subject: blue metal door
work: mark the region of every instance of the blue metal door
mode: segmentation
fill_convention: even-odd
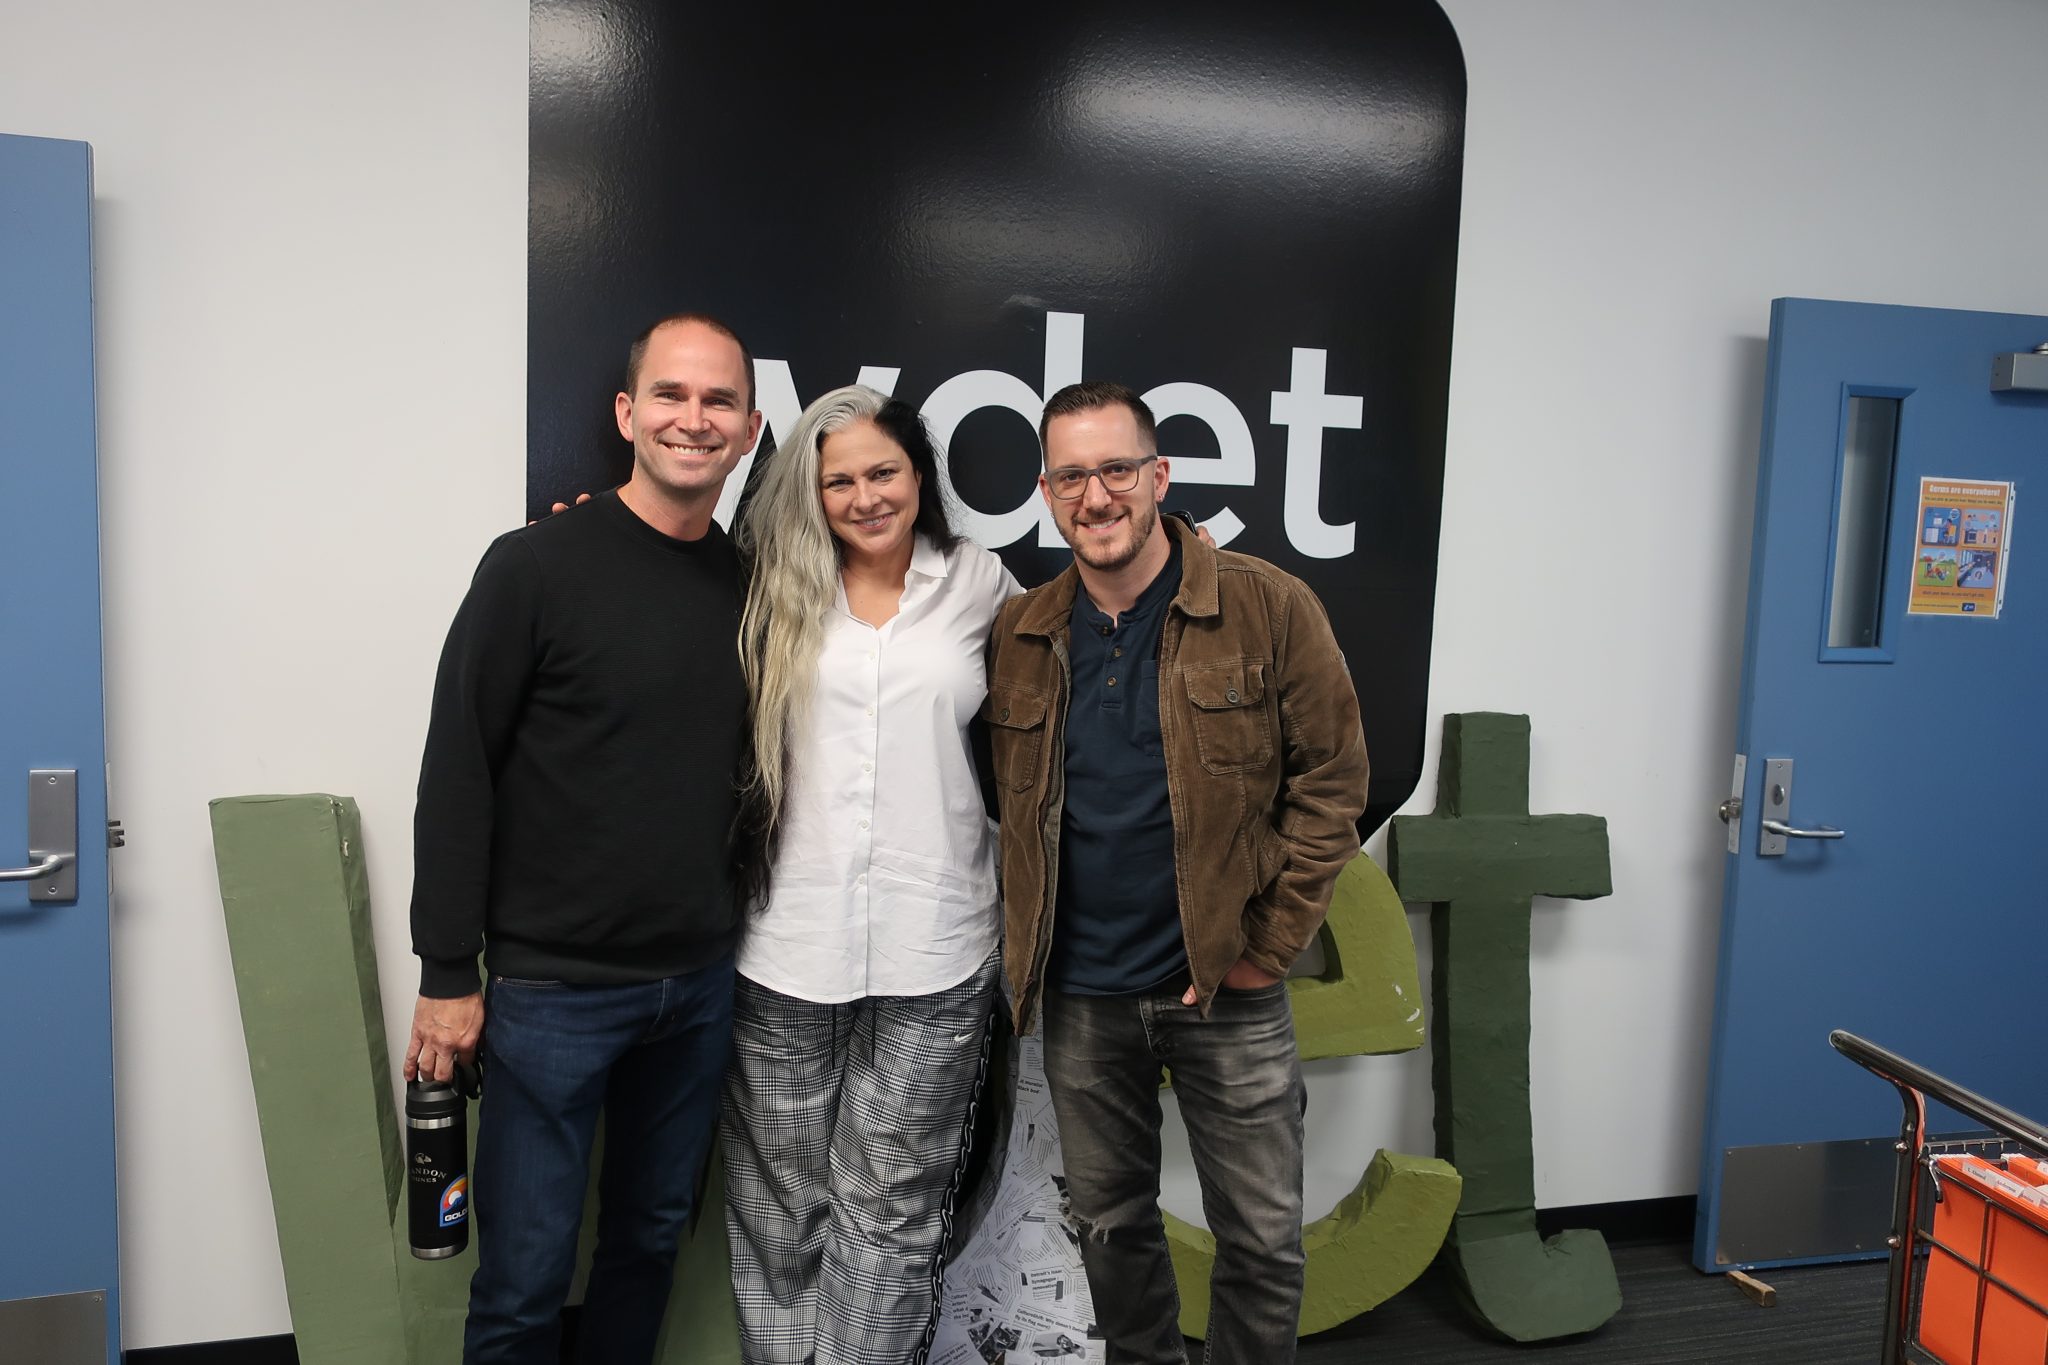
[[[2048,394],[1993,391],[1993,357],[2048,343],[2048,318],[1784,299],[1773,305],[1738,736],[1739,810],[1730,802],[1722,932],[1694,1259],[1702,1270],[1884,1255],[1898,1115],[1895,1093],[1829,1050],[1828,1030],[1845,1027],[2026,1114],[2048,1117],[2048,1050],[2041,1037],[2048,760],[2048,536],[2029,544],[2025,519],[2048,486]],[[1930,538],[1957,546],[1946,512],[1923,526],[1921,481],[2011,482],[2020,534],[1987,520],[1964,534],[1990,536],[1989,561],[1958,545],[1963,575],[1980,583],[2002,556],[2008,589],[1998,616],[1909,614],[1916,576],[1958,564],[1921,562]],[[1931,1133],[1967,1131],[1957,1115],[1930,1114]]]
[[[33,780],[55,790],[75,772],[75,862],[43,878],[0,880],[0,1360],[119,1359],[112,1044],[92,307],[90,149],[81,143],[0,135],[0,518],[0,874],[32,867],[30,825]]]

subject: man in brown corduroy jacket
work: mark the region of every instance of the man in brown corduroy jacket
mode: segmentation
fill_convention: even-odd
[[[1001,809],[1006,971],[1019,1030],[1043,1023],[1045,1067],[1061,1131],[1069,1192],[1099,1324],[1114,1362],[1183,1362],[1174,1279],[1157,1205],[1161,1070],[1170,1066],[1217,1245],[1207,1344],[1211,1361],[1281,1365],[1293,1360],[1302,1285],[1302,1084],[1284,975],[1321,926],[1338,872],[1356,853],[1368,771],[1355,691],[1320,602],[1300,581],[1259,559],[1214,549],[1157,510],[1170,482],[1149,409],[1131,389],[1099,381],[1061,389],[1044,410],[1041,488],[1076,561],[1056,579],[1006,604],[991,633],[987,719]]]

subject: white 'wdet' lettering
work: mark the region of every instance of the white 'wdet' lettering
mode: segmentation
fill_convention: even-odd
[[[1219,451],[1216,457],[1171,456],[1169,468],[1172,482],[1251,487],[1256,481],[1256,459],[1251,435],[1242,413],[1222,392],[1204,385],[1185,381],[1161,385],[1143,394],[1143,401],[1152,409],[1156,422],[1163,425],[1170,416],[1190,416],[1206,422],[1216,437]],[[1244,522],[1225,506],[1205,523],[1219,548],[1229,543],[1245,530]]]
[[[1363,428],[1363,397],[1326,393],[1328,351],[1291,347],[1290,389],[1271,393],[1270,421],[1287,430],[1282,507],[1284,532],[1295,551],[1310,558],[1339,558],[1355,549],[1356,522],[1324,523],[1320,506],[1324,431]],[[1085,314],[1047,312],[1043,385],[1036,390],[1022,379],[999,370],[974,370],[946,379],[932,391],[922,407],[950,481],[950,443],[964,419],[984,409],[1010,410],[1024,419],[1035,433],[1046,399],[1083,376]],[[1215,457],[1176,455],[1166,449],[1174,482],[1245,487],[1257,482],[1258,468],[1252,434],[1240,408],[1221,391],[1189,380],[1161,384],[1142,395],[1160,425],[1177,416],[1204,421],[1217,439]],[[1020,540],[1036,526],[1039,546],[1058,549],[1063,543],[1034,483],[1015,508],[988,514],[959,503],[961,531],[988,548],[999,549]],[[761,358],[756,365],[764,441],[793,429],[804,408],[787,361]],[[728,527],[755,455],[750,450],[729,477],[715,514],[720,525]],[[1219,546],[1227,545],[1248,529],[1240,517],[1224,506],[1205,523]],[[901,367],[862,366],[855,381],[891,395],[901,376]]]
[[[1322,466],[1322,434],[1325,429],[1361,429],[1363,397],[1326,394],[1327,350],[1293,347],[1290,391],[1271,394],[1271,421],[1288,429],[1282,520],[1289,542],[1303,555],[1314,558],[1337,558],[1351,553],[1355,544],[1355,523],[1332,525],[1321,521],[1320,492]]]
[[[1007,408],[1026,419],[1034,435],[1046,401],[1057,390],[1082,379],[1084,315],[1049,311],[1046,317],[1044,387],[1038,394],[1020,379],[1000,371],[976,370],[949,378],[929,395],[922,410],[950,475],[950,442],[957,428],[968,415],[984,408]],[[1018,507],[999,514],[982,513],[961,503],[962,531],[986,547],[997,548],[1016,542],[1036,523],[1041,547],[1056,548],[1064,543],[1034,484]]]

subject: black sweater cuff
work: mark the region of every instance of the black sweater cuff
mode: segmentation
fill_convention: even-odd
[[[476,958],[470,957],[451,959],[421,958],[421,981],[419,993],[422,997],[437,999],[458,998],[478,993],[480,989],[480,978]]]

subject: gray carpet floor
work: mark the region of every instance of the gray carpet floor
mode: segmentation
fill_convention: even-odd
[[[1656,1240],[1612,1247],[1624,1301],[1619,1314],[1599,1330],[1584,1336],[1530,1346],[1508,1344],[1486,1335],[1468,1321],[1441,1266],[1379,1309],[1301,1343],[1300,1365],[1361,1365],[1391,1362],[1415,1365],[1481,1365],[1517,1360],[1552,1365],[1669,1365],[1681,1362],[1713,1362],[1729,1365],[1873,1365],[1880,1356],[1886,1266],[1882,1261],[1758,1272],[1777,1292],[1773,1307],[1757,1306],[1724,1276],[1701,1274],[1690,1265],[1685,1244]]]
[[[1760,1277],[1777,1289],[1776,1305],[1765,1309],[1751,1302],[1726,1277],[1701,1275],[1689,1265],[1686,1244],[1668,1238],[1618,1242],[1611,1247],[1623,1293],[1623,1308],[1605,1327],[1582,1337],[1522,1347],[1489,1338],[1467,1320],[1446,1274],[1439,1267],[1377,1310],[1300,1343],[1300,1365],[1488,1365],[1677,1365],[1681,1362],[1715,1362],[1719,1365],[1874,1365],[1882,1334],[1885,1264],[1873,1262],[1763,1272]],[[133,1352],[130,1365],[289,1365],[297,1359],[289,1336]],[[1201,1361],[1201,1343],[1190,1342],[1189,1359]]]

